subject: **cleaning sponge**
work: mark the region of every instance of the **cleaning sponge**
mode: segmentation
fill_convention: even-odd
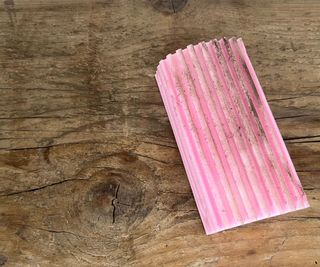
[[[300,182],[264,94],[248,56],[242,39],[232,38],[228,40],[224,38],[187,46],[187,48],[177,50],[175,54],[170,54],[160,62],[155,75],[160,91],[177,143],[203,224],[207,235],[244,224],[296,210],[305,208],[309,206]]]

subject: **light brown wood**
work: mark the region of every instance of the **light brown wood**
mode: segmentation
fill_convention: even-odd
[[[169,13],[166,1],[120,0],[81,1],[77,0],[15,0],[2,2],[0,13],[0,185],[0,265],[11,266],[269,266],[315,266],[320,263],[320,163],[320,75],[320,4],[318,0],[299,1],[203,0],[173,1],[180,9]],[[157,64],[165,55],[189,44],[225,36],[242,36],[292,157],[311,205],[309,209],[250,224],[210,236],[205,236],[154,77]]]

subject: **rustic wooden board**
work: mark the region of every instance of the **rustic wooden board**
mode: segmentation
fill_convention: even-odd
[[[203,0],[176,1],[136,0],[103,0],[91,1],[69,0],[15,0],[5,0],[0,11],[0,183],[0,265],[11,266],[315,266],[320,263],[320,116],[320,2],[316,0],[301,1]],[[210,236],[205,236],[154,77],[157,64],[165,55],[189,44],[225,36],[242,36],[285,140],[311,205],[309,209],[247,225]]]

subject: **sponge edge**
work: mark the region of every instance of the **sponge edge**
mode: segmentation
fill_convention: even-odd
[[[224,38],[187,46],[169,55],[159,63],[155,77],[170,121],[206,234],[210,234],[241,225],[308,207],[308,202],[286,147],[249,58],[242,39],[232,38],[228,40]]]

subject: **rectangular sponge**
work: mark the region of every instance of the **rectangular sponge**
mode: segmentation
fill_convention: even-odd
[[[185,49],[180,49],[160,61],[156,74],[156,78],[160,91],[175,137],[203,224],[207,235],[248,223],[308,207],[309,205],[296,172],[258,79],[248,56],[242,39],[232,38],[228,40],[224,38],[189,46]]]

